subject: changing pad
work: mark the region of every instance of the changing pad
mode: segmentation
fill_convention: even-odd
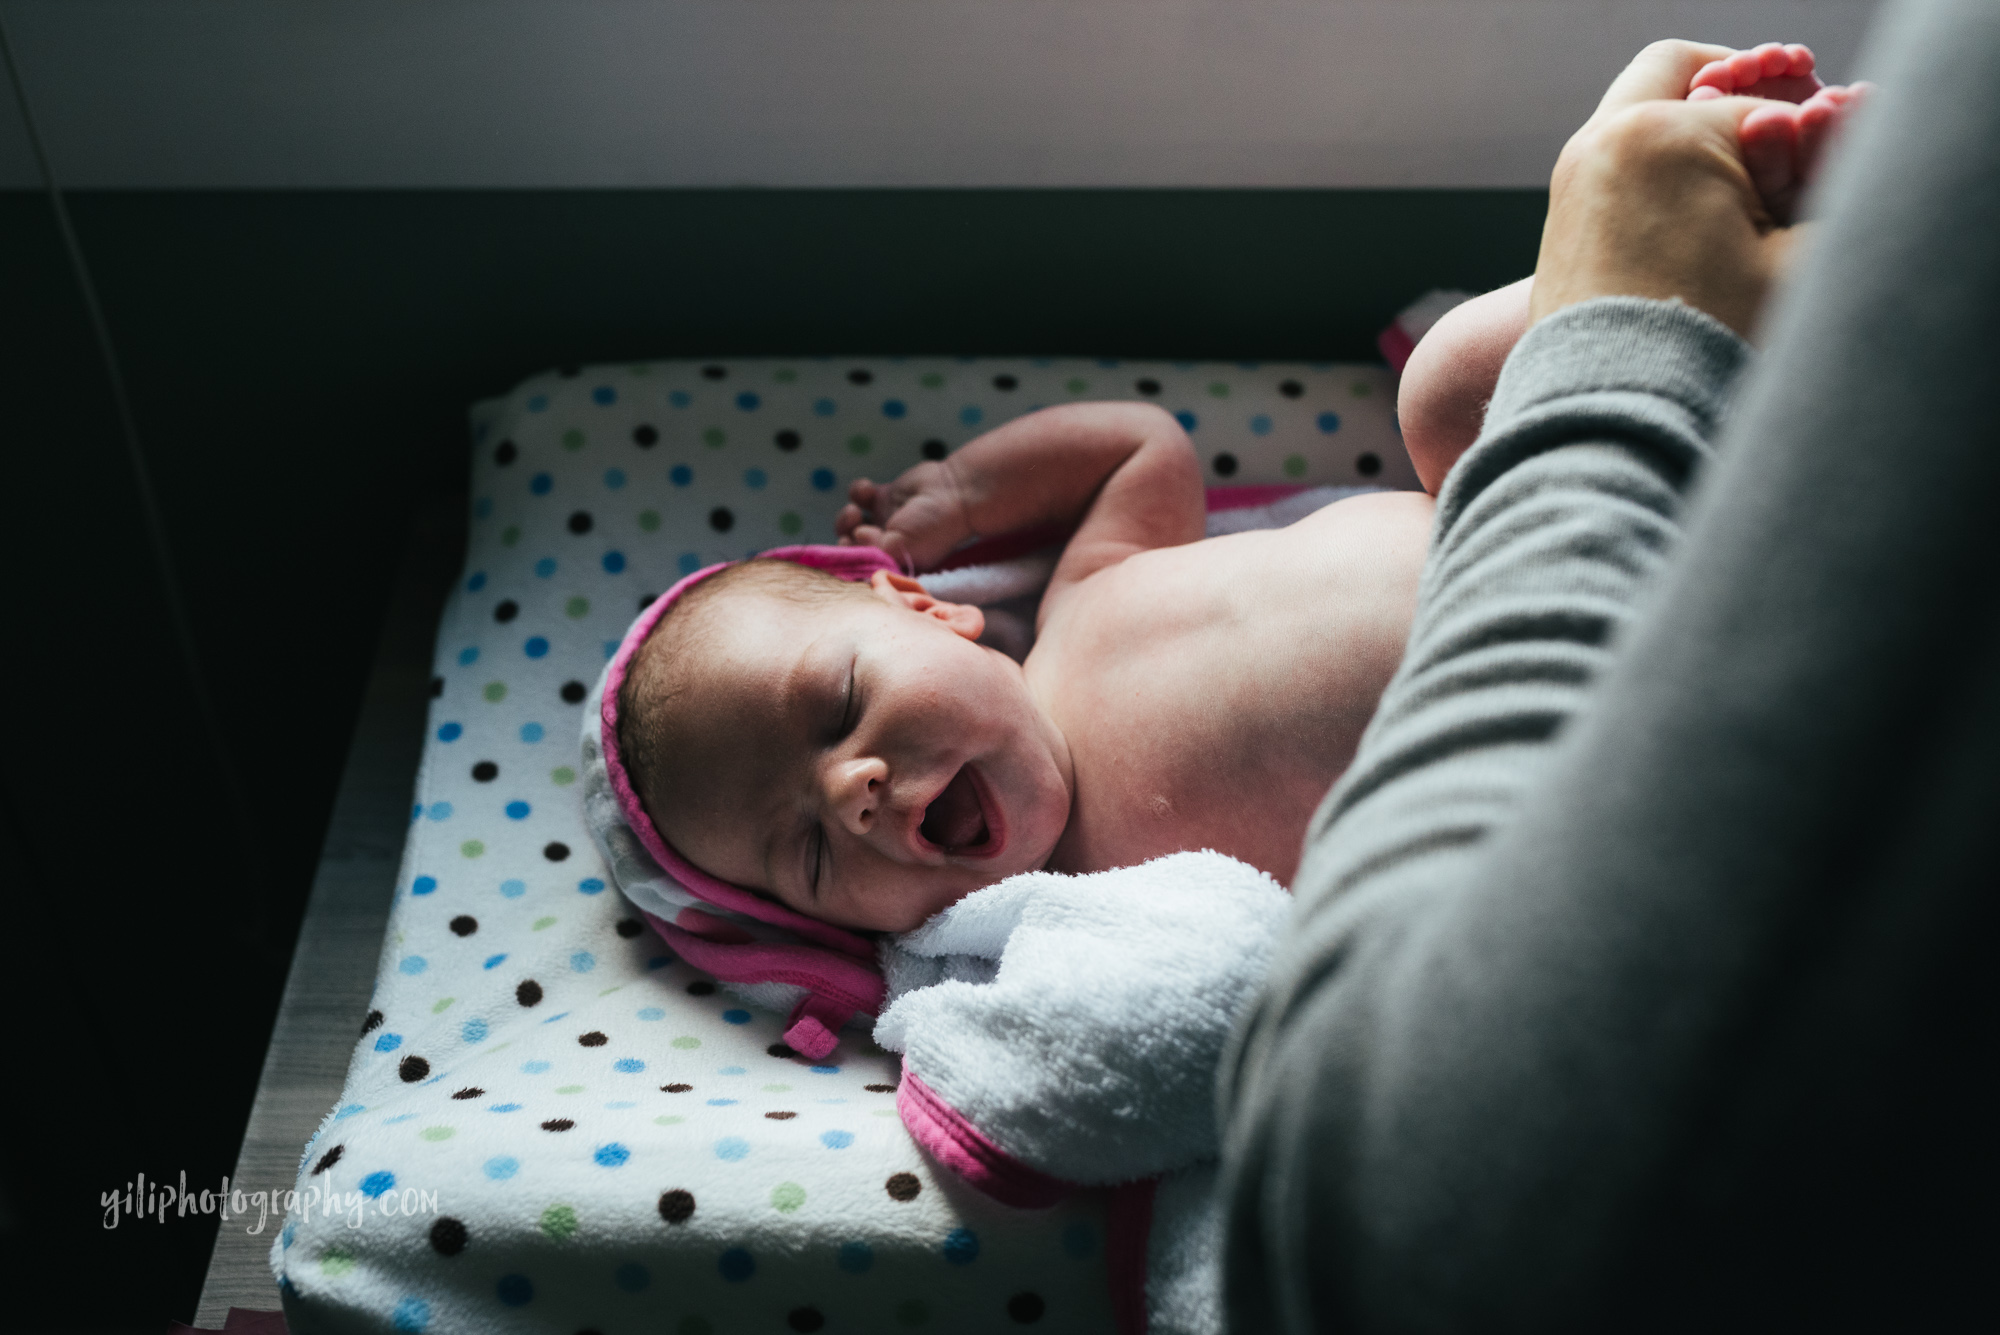
[[[1035,406],[1086,398],[1150,398],[1181,417],[1216,484],[1415,484],[1393,423],[1393,378],[1380,367],[939,358],[658,362],[543,375],[473,409],[473,514],[466,570],[443,615],[426,748],[375,993],[338,1105],[309,1143],[272,1259],[293,1331],[549,1331],[646,1332],[1110,1330],[1102,1200],[1085,1194],[1043,1211],[1003,1207],[929,1164],[896,1119],[897,1060],[851,1029],[831,1056],[809,1063],[781,1043],[784,1016],[741,1002],[671,955],[614,890],[581,822],[574,745],[588,688],[640,604],[692,569],[785,543],[826,540],[853,477],[889,478]]]

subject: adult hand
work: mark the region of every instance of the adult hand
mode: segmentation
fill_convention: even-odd
[[[1731,55],[1730,48],[1667,40],[1646,47],[1614,82],[1595,113],[1564,147],[1552,176],[1550,203],[1531,298],[1530,316],[1534,321],[1577,302],[1608,295],[1679,298],[1748,337],[1797,232],[1778,226],[1764,206],[1739,147],[1739,126],[1763,101],[1740,96],[1684,101],[1693,74],[1708,62]]]

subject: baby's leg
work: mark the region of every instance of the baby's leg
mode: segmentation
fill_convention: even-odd
[[[1530,277],[1462,303],[1440,318],[1417,344],[1401,374],[1397,415],[1404,442],[1421,483],[1430,494],[1437,494],[1447,472],[1478,435],[1502,364],[1529,324]]]
[[[1814,73],[1814,54],[1803,45],[1769,43],[1705,65],[1690,82],[1689,101],[1737,94],[1770,100],[1770,105],[1752,112],[1742,123],[1738,136],[1751,177],[1773,218],[1782,225],[1794,221],[1801,196],[1814,175],[1834,130],[1867,90],[1867,84],[1825,87]]]

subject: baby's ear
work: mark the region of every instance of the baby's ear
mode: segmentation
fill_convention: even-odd
[[[984,631],[985,619],[982,610],[972,605],[948,602],[930,596],[918,581],[902,574],[879,569],[871,578],[870,586],[877,596],[892,604],[940,621],[964,638],[976,641]]]

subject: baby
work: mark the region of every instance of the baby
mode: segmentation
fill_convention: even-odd
[[[1180,850],[1214,848],[1289,882],[1311,813],[1349,763],[1407,640],[1433,505],[1430,494],[1386,492],[1345,499],[1284,528],[1205,539],[1202,469],[1186,434],[1168,413],[1142,402],[1051,407],[1013,421],[884,485],[858,480],[836,524],[842,542],[877,547],[911,570],[930,570],[964,541],[1044,525],[1075,525],[1041,600],[1033,649],[1021,663],[981,643],[982,611],[929,596],[915,579],[882,568],[863,584],[787,560],[751,560],[687,587],[635,654],[617,697],[618,749],[659,835],[697,868],[836,927],[905,932],[980,887],[1035,868],[1080,873],[1139,863]],[[1502,359],[1526,325],[1526,285],[1517,284],[1462,307],[1427,336],[1404,374],[1403,423],[1420,476],[1432,493],[1473,436]],[[1784,109],[1743,130],[1745,152],[1775,220],[1791,200],[1844,93],[1819,89],[1809,51],[1773,45],[1716,61],[1694,88],[1785,95]]]

